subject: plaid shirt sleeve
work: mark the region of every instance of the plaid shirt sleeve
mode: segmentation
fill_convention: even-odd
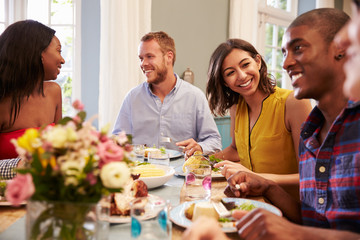
[[[16,158],[12,159],[0,160],[0,179],[2,179],[6,180],[11,179],[16,176],[16,172],[13,170],[17,167],[19,160],[20,162],[20,158]]]

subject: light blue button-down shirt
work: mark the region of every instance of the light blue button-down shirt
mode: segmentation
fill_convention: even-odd
[[[133,144],[145,144],[148,146],[163,146],[170,149],[179,150],[174,143],[180,141],[192,138],[202,147],[204,153],[210,153],[221,149],[221,138],[214,120],[209,108],[208,103],[204,94],[200,89],[181,79],[175,74],[177,81],[175,86],[165,98],[163,102],[155,95],[151,91],[149,84],[145,82],[134,88],[127,94],[121,108],[112,133],[116,134],[123,130],[128,134],[132,134],[133,138]],[[173,141],[173,143],[161,143],[161,137],[170,137]]]

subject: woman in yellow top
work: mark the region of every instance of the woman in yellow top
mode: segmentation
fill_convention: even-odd
[[[301,125],[305,120],[311,110],[311,106],[309,100],[296,100],[292,91],[275,87],[275,81],[269,75],[265,61],[251,44],[241,39],[230,39],[224,43],[220,44],[211,56],[208,74],[207,96],[209,101],[210,108],[213,114],[223,116],[230,108],[232,144],[214,156],[226,160],[216,165],[216,167],[223,167],[222,174],[227,178],[239,170],[252,171],[273,180],[285,187],[298,186],[299,182],[298,171],[298,145]]]

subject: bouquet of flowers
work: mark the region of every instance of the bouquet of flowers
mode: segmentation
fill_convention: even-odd
[[[83,106],[80,101],[75,101],[73,105],[78,112],[74,118],[66,117],[61,120],[55,125],[51,125],[38,129],[27,129],[23,136],[14,141],[18,154],[24,159],[28,160],[27,166],[17,170],[18,174],[13,180],[8,183],[6,194],[6,199],[14,205],[18,205],[25,200],[29,199],[39,201],[51,202],[96,203],[104,196],[112,192],[120,192],[131,176],[129,165],[133,162],[128,158],[132,148],[125,133],[121,133],[117,136],[107,137],[109,126],[98,131],[92,126],[91,121],[85,121],[86,114],[83,110]],[[53,216],[56,209],[41,213]],[[42,216],[34,226],[40,226],[42,219],[46,219],[46,216]],[[70,216],[63,206],[59,213]],[[80,226],[84,219],[71,215],[73,219],[79,219]],[[67,234],[74,230],[72,236],[79,238],[75,233],[77,229],[70,229]],[[40,234],[38,229],[33,230],[33,234]]]

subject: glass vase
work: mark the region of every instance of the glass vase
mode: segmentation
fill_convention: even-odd
[[[65,239],[70,240],[74,239],[78,240],[89,239],[108,239],[109,228],[108,217],[109,209],[99,204],[87,203],[61,202],[39,201],[34,201],[30,200],[27,204],[26,223],[26,231],[27,239]]]

